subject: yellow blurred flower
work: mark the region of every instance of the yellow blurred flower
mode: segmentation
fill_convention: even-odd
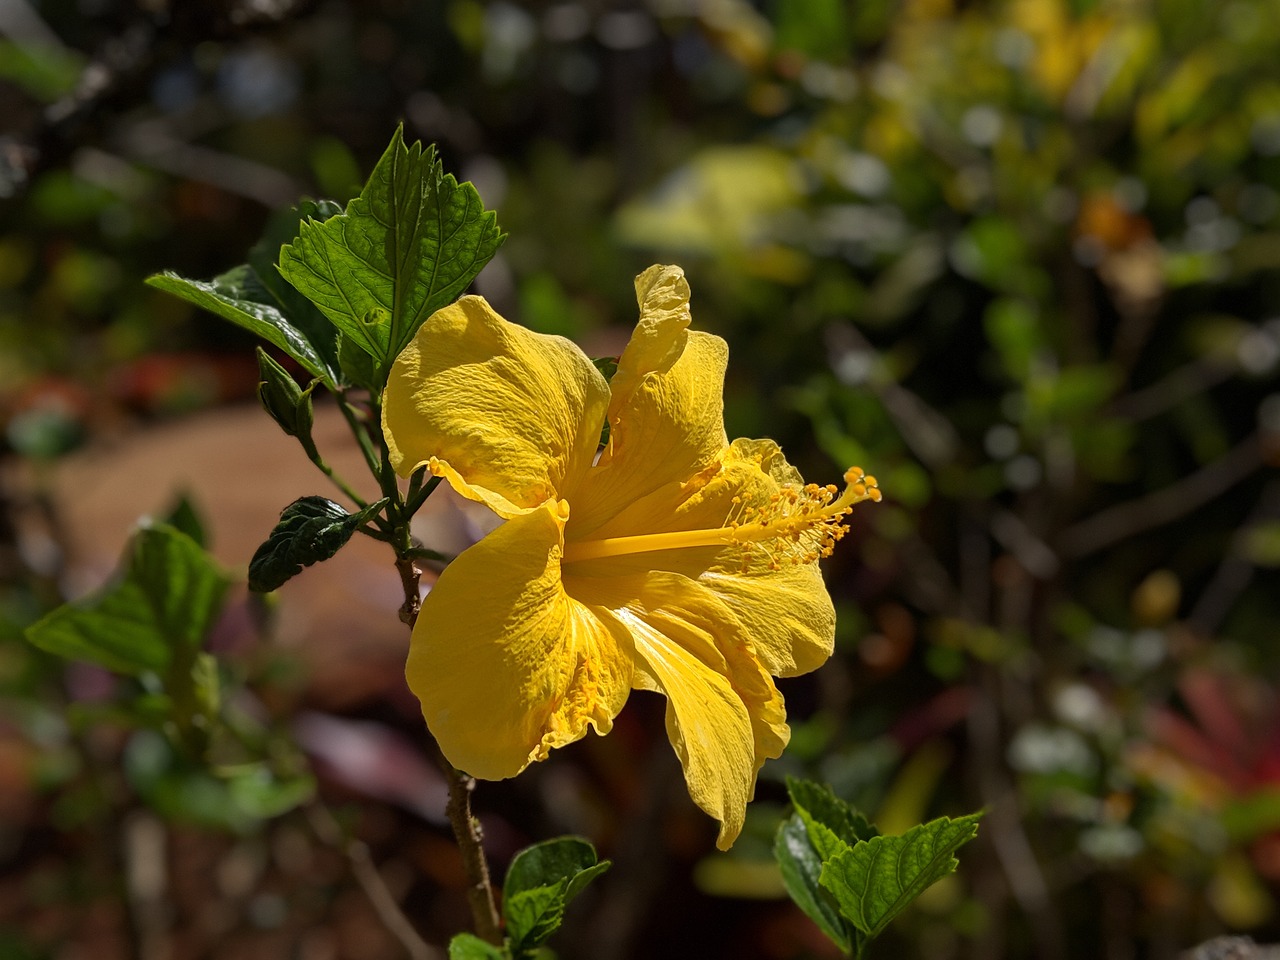
[[[383,428],[396,470],[405,477],[424,465],[469,499],[485,503],[507,521],[448,565],[425,600],[411,642],[406,676],[447,759],[484,780],[507,778],[592,729],[606,734],[633,688],[667,696],[667,728],[695,803],[722,823],[717,844],[726,850],[739,833],[760,765],[781,753],[789,737],[783,702],[771,678],[813,671],[832,653],[835,614],[815,562],[844,532],[843,519],[854,502],[880,498],[873,479],[851,469],[846,492],[806,484],[771,440],[726,440],[722,394],[728,346],[716,336],[689,330],[689,288],[679,267],[654,266],[636,279],[641,318],[609,384],[576,345],[505,322],[481,297],[467,297],[433,315],[394,364],[384,399]],[[597,457],[601,428],[607,417],[611,438]]]

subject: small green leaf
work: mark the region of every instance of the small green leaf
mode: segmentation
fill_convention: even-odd
[[[280,520],[265,542],[258,548],[250,562],[248,584],[254,592],[268,592],[275,589],[299,573],[305,567],[333,556],[351,537],[360,525],[376,515],[388,502],[386,497],[355,513],[349,513],[340,505],[320,496],[308,496],[295,501],[282,512]]]
[[[787,790],[794,806],[806,825],[810,839],[820,858],[824,862],[860,841],[868,840],[878,835],[878,830],[857,810],[836,796],[829,787],[815,782],[787,777]]]
[[[562,879],[553,885],[522,889],[513,895],[503,895],[503,911],[506,922],[506,929],[513,955],[519,957],[543,943],[560,927],[567,902],[566,897],[568,881]]]
[[[203,519],[186,493],[180,495],[162,522],[167,525],[190,537],[201,548],[208,548],[208,538]]]
[[[313,304],[282,280],[274,264],[281,247],[296,236],[302,222],[314,223],[333,217],[341,208],[329,201],[303,201],[296,209],[279,213],[271,220],[262,240],[250,251],[250,262],[235,268],[210,281],[191,280],[167,271],[148,278],[147,284],[181,298],[258,335],[282,350],[332,389],[343,382],[337,356],[336,332],[330,322]]]
[[[315,380],[305,389],[300,388],[291,375],[259,346],[257,353],[260,371],[258,394],[263,407],[287,435],[297,438],[310,458],[316,459],[318,454],[312,438],[314,416],[311,396],[312,391],[319,380]]]
[[[169,526],[157,525],[141,528],[130,541],[121,573],[113,583],[83,599],[57,608],[26,630],[27,638],[37,647],[67,658],[88,660],[117,672],[135,675],[149,670],[163,674],[175,658],[188,658],[201,644],[221,609],[223,596],[230,581],[206,552],[188,536]]]
[[[956,869],[955,850],[976,836],[980,812],[953,820],[945,817],[914,827],[901,836],[881,836],[860,842],[824,863],[820,876],[820,884],[833,895],[843,915],[868,937],[875,937],[927,887]]]
[[[315,790],[315,781],[310,775],[302,774],[291,777],[280,777],[265,764],[253,764],[238,772],[227,780],[230,801],[247,817],[260,820],[275,817],[295,808],[310,799]]]
[[[519,891],[552,884],[562,879],[570,883],[567,893],[570,899],[591,879],[609,866],[609,861],[599,862],[594,847],[587,841],[578,837],[566,836],[539,842],[519,851],[510,864],[504,882],[504,894],[508,896]],[[589,874],[584,881],[577,880],[583,874]]]
[[[342,333],[375,361],[379,387],[390,363],[431,313],[458,298],[493,255],[503,239],[493,213],[485,211],[475,187],[444,173],[433,146],[406,145],[398,128],[360,195],[351,201],[341,216],[304,224],[296,240],[281,250],[279,269],[287,280],[317,306]]]
[[[822,861],[809,837],[804,820],[796,813],[781,824],[775,838],[774,853],[781,870],[784,885],[791,898],[810,919],[846,954],[851,953],[854,937],[859,933],[842,916],[831,894],[820,887],[819,878],[822,868]]]
[[[509,954],[504,950],[494,946],[469,933],[462,933],[453,937],[449,944],[448,952],[449,960],[508,960]]]
[[[172,741],[155,730],[140,730],[131,737],[125,749],[123,764],[126,778],[144,801],[167,819],[242,833],[251,831],[263,820],[280,815],[306,801],[314,793],[314,780],[307,774],[282,777],[262,763],[247,764],[223,775],[184,754]]]
[[[565,908],[590,881],[608,869],[610,861],[598,861],[596,852],[590,843],[578,837],[561,837],[537,843],[519,852],[510,864],[504,884],[503,911],[514,952],[527,951],[541,944],[559,927]]]

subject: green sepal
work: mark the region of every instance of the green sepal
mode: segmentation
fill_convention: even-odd
[[[279,269],[284,277],[321,310],[344,336],[372,358],[376,374],[371,388],[380,391],[391,363],[430,314],[459,297],[497,250],[504,238],[491,211],[486,211],[473,185],[444,174],[434,146],[406,145],[399,127],[362,191],[337,218],[304,223],[296,239],[280,251]]]
[[[797,813],[787,818],[780,826],[775,837],[774,854],[780,868],[784,886],[791,898],[810,919],[847,955],[853,951],[855,940],[862,935],[843,917],[832,895],[820,886],[819,879],[822,869],[822,861],[811,839],[804,819]]]
[[[618,357],[604,357],[602,358],[595,358],[591,361],[607,382],[611,381],[618,368]],[[607,416],[602,425],[599,444],[602,448],[608,445],[610,437],[610,426]]]
[[[590,843],[578,837],[561,837],[537,843],[520,851],[513,859],[504,882],[503,897],[503,912],[512,955],[518,957],[523,956],[545,942],[560,926],[565,908],[589,882],[609,868],[610,861],[598,861],[596,852]]]
[[[449,960],[509,960],[509,954],[503,949],[492,945],[469,933],[462,933],[454,936],[449,944],[448,951]]]
[[[867,937],[874,938],[926,888],[956,869],[955,850],[975,837],[982,813],[953,819],[943,817],[914,827],[901,836],[878,836],[858,843],[823,863],[820,879],[821,886],[831,893],[844,916]]]
[[[297,236],[302,223],[320,223],[339,213],[341,208],[330,200],[304,200],[294,209],[277,213],[269,222],[265,235],[249,253],[249,261],[209,281],[186,279],[170,271],[148,277],[147,284],[174,295],[260,336],[299,362],[307,370],[333,390],[344,383],[338,360],[336,331],[331,323],[316,307],[281,278],[275,265],[281,247]]]
[[[311,393],[320,380],[313,380],[305,389],[300,387],[291,375],[259,346],[256,350],[260,373],[258,395],[264,409],[288,436],[297,437],[309,458],[316,460],[319,455],[312,438],[314,415]]]
[[[340,505],[321,496],[309,496],[298,499],[285,508],[277,525],[249,562],[248,588],[256,592],[268,592],[276,589],[308,566],[331,557],[347,543],[358,527],[379,513],[389,501],[384,498],[354,513],[349,513]]]
[[[218,615],[230,579],[192,538],[170,526],[159,524],[139,528],[128,545],[122,567],[112,583],[82,599],[58,607],[25,630],[29,642],[58,656],[89,661],[128,676],[151,672],[164,676],[173,664],[191,663]]]

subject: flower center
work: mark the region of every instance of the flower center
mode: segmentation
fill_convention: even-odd
[[[765,503],[758,506],[744,506],[738,496],[723,525],[719,527],[580,541],[566,544],[562,561],[566,563],[688,547],[738,545],[743,548],[744,564],[759,550],[766,556],[772,569],[778,569],[784,559],[799,564],[830,555],[835,543],[849,530],[843,521],[854,504],[867,500],[880,501],[881,495],[875,478],[864,474],[860,468],[852,467],[845,473],[846,489],[838,497],[835,485],[784,486]]]

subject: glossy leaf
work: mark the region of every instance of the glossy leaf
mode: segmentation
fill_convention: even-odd
[[[388,501],[384,498],[355,513],[349,513],[340,505],[320,496],[308,496],[295,501],[282,512],[280,520],[265,542],[258,548],[250,562],[248,583],[251,591],[268,592],[277,588],[308,566],[331,557],[346,544],[360,525],[378,513]]]
[[[168,271],[148,278],[148,284],[186,300],[265,339],[299,362],[307,370],[333,389],[344,381],[337,360],[337,337],[333,326],[317,308],[281,279],[275,266],[276,257],[282,245],[296,236],[302,222],[314,224],[334,216],[341,209],[330,201],[303,201],[296,209],[280,213],[271,221],[263,238],[250,252],[250,262],[234,268],[210,281],[190,280]]]
[[[880,832],[858,811],[835,795],[828,786],[814,782],[787,777],[787,790],[797,813],[803,821],[816,851],[821,859],[825,861],[860,841],[870,840]]]
[[[819,882],[822,866],[822,861],[809,836],[805,822],[799,814],[794,814],[781,824],[775,837],[774,854],[780,868],[784,885],[790,897],[811,920],[846,954],[851,952],[855,936],[860,936],[857,930],[843,918],[831,894],[822,888]]]

